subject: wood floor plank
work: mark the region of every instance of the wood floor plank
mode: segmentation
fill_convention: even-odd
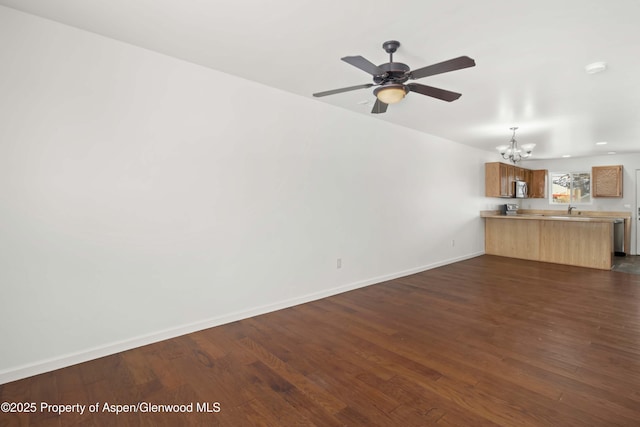
[[[599,425],[638,426],[640,418],[640,276],[490,256],[482,256],[301,305],[190,334],[0,386],[1,402],[48,402],[54,404],[193,404],[193,411],[182,413],[157,412],[61,414],[40,411],[32,414],[0,413],[0,427],[9,426],[321,426],[570,426]],[[204,412],[215,403],[219,411]]]
[[[329,413],[334,414],[345,408],[345,403],[337,399],[330,393],[315,384],[306,377],[290,367],[285,363],[267,350],[264,347],[248,338],[243,338],[242,343],[252,352],[267,366],[279,375],[285,380],[290,382],[314,403]]]

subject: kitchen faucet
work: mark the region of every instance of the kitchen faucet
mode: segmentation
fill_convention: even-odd
[[[572,210],[576,208],[576,207],[569,205],[568,210],[568,214],[570,215],[572,214]]]

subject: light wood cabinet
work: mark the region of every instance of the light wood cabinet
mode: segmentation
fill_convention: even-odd
[[[513,190],[513,182],[517,180],[527,182],[530,198],[542,198],[546,197],[546,180],[547,170],[535,171],[499,162],[485,163],[485,197],[498,197],[507,198],[514,197]]]
[[[548,173],[547,170],[530,170],[530,180],[528,180],[529,196],[531,198],[546,198],[547,181],[547,177]]]
[[[586,221],[522,218],[504,217],[489,217],[485,219],[485,254],[494,255],[531,260],[609,270],[612,266],[613,254],[613,221],[605,219]]]
[[[500,184],[501,193],[505,197],[514,197],[513,187],[513,183],[515,179],[515,167],[511,165],[504,164],[500,164],[501,173],[501,177]]]
[[[592,197],[623,197],[623,165],[615,165],[613,166],[602,166],[592,167]]]
[[[524,177],[523,179],[527,184],[528,185],[529,197],[531,197],[531,191],[533,172],[532,170],[524,169]]]
[[[514,166],[499,162],[485,163],[485,193],[486,197],[513,197],[513,182],[515,178],[515,171]]]
[[[499,163],[485,163],[485,197],[501,197],[501,181]]]

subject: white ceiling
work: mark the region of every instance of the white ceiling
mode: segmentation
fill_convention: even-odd
[[[577,156],[640,152],[640,0],[488,0],[484,1],[462,0],[233,0],[0,0],[0,4],[202,65],[370,116],[372,120],[383,120],[487,150],[506,143],[511,137],[510,126],[519,126],[518,143],[537,143],[533,158],[556,158],[566,154]],[[410,92],[400,104],[391,105],[386,114],[370,115],[374,99],[371,88],[320,98],[311,97],[315,92],[372,82],[368,74],[340,60],[344,56],[361,55],[378,65],[389,61],[381,43],[394,39],[402,42],[393,59],[414,69],[466,54],[475,59],[477,66],[416,81],[464,94],[452,104]],[[588,75],[583,68],[593,61],[606,61],[609,67],[604,73]],[[608,145],[594,145],[603,140]]]

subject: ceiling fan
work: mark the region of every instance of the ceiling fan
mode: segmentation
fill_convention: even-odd
[[[362,56],[348,56],[340,59],[372,75],[374,83],[370,83],[315,93],[314,97],[321,97],[349,91],[378,86],[373,92],[377,99],[371,112],[374,114],[385,113],[389,104],[400,102],[408,92],[413,92],[450,102],[459,98],[461,94],[417,83],[404,84],[409,80],[414,80],[429,76],[475,66],[475,61],[467,56],[463,56],[411,71],[405,63],[393,62],[393,54],[401,44],[397,41],[392,40],[384,43],[382,47],[390,56],[389,62],[377,66]]]

